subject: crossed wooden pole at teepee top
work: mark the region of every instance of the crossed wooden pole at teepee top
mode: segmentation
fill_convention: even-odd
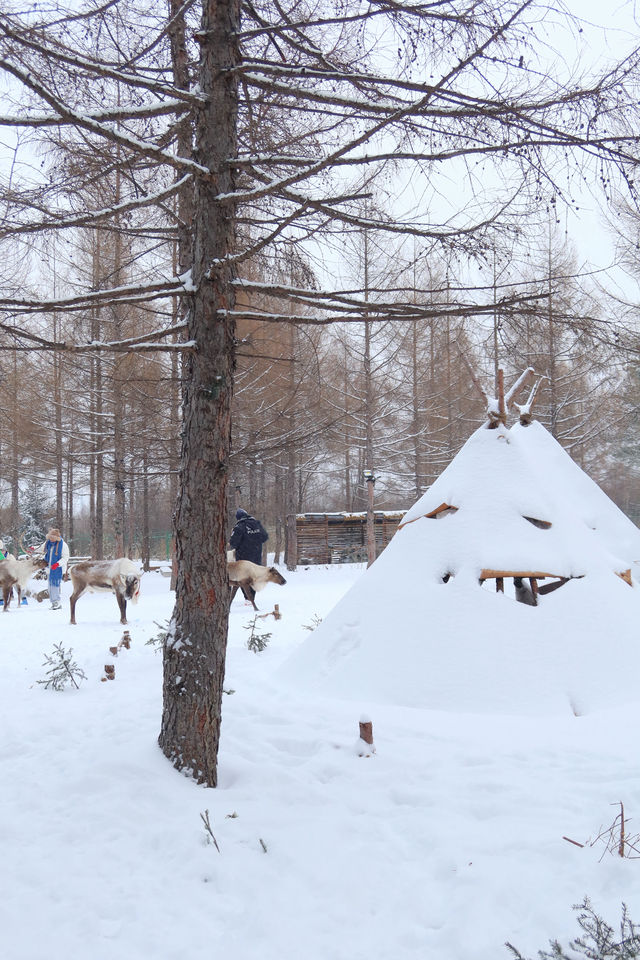
[[[492,397],[486,392],[475,373],[466,355],[458,343],[458,351],[468,371],[474,385],[485,402],[489,429],[496,429],[500,424],[506,425],[508,409],[514,406],[518,411],[521,424],[526,425],[530,423],[532,418],[532,409],[542,382],[549,378],[545,376],[537,376],[525,404],[519,404],[515,402],[515,397],[526,382],[537,375],[533,367],[527,367],[505,395],[503,369],[499,368],[497,372],[496,397]]]

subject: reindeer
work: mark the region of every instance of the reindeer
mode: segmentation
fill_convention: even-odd
[[[77,600],[86,592],[100,592],[107,591],[115,593],[120,611],[122,624],[127,624],[126,613],[127,599],[137,604],[142,574],[137,565],[127,558],[122,557],[111,561],[82,561],[72,566],[70,572],[73,588],[73,592],[70,598],[70,624],[76,624],[75,611]]]
[[[13,554],[9,554],[6,558],[0,561],[0,585],[3,596],[3,612],[7,612],[9,607],[12,593],[12,587],[16,586],[18,599],[18,608],[20,608],[22,597],[22,592],[35,571],[47,568],[47,563],[43,556],[30,556],[24,559],[18,560]]]
[[[266,586],[270,582],[280,585],[286,584],[286,580],[275,567],[265,567],[246,560],[240,560],[227,562],[228,576],[231,587],[230,604],[240,588],[245,598],[251,602],[254,610],[258,610],[255,601],[255,594]]]

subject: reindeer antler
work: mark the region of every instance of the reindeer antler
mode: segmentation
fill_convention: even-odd
[[[25,546],[23,539],[24,537],[24,533],[19,534],[18,542],[19,548],[26,554],[31,554],[35,551],[35,547],[31,546]]]

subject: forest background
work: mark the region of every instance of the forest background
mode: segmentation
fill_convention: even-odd
[[[496,208],[500,172],[475,171],[469,157],[454,162],[447,193],[434,183],[426,159],[419,173],[405,171],[398,149],[361,176],[346,217],[307,228],[301,216],[239,263],[243,283],[236,308],[237,367],[234,386],[227,526],[239,505],[264,520],[278,557],[285,542],[285,516],[306,511],[363,511],[368,507],[364,470],[374,471],[376,509],[408,509],[449,462],[486,412],[476,379],[491,393],[499,366],[512,378],[531,365],[542,378],[535,414],[634,521],[640,520],[640,477],[637,458],[639,385],[636,290],[638,230],[628,146],[618,181],[595,153],[570,173],[545,160],[526,202],[521,188]],[[184,114],[164,123],[155,87],[177,70],[175,17],[184,18],[183,89],[194,83],[197,26],[195,4],[173,5],[174,22],[141,3],[88,4],[82,17],[57,5],[30,16],[9,12],[3,17],[4,50],[42,75],[36,85],[5,69],[4,100],[16,123],[2,117],[4,168],[0,185],[3,312],[0,339],[4,426],[0,440],[0,529],[8,540],[34,539],[50,521],[61,525],[75,555],[167,555],[178,488],[184,345],[183,300],[156,287],[181,273],[179,171],[146,155],[133,160],[124,137],[160,136],[164,151],[185,154]],[[502,53],[510,75],[519,68],[532,95],[544,69],[564,91],[588,88],[584,63],[602,58],[602,36],[559,10],[534,15],[536,40],[522,37]],[[258,135],[290,153],[331,138],[332,108],[327,98],[321,123],[302,112],[283,123],[279,87],[245,77],[241,141],[248,155]],[[383,62],[389,57],[409,77],[420,35],[390,38],[384,31],[348,36],[337,7],[323,26],[334,45]],[[124,139],[94,147],[92,126],[60,127],[40,116],[43,76],[66,98],[112,111],[98,120],[122,132]],[[618,268],[625,268],[625,286],[585,260],[579,207],[596,204]],[[81,86],[63,32],[72,21],[82,23],[86,57],[101,52],[97,84]],[[150,80],[131,91],[113,74],[117,61],[141,65],[151,24],[155,37]],[[239,224],[243,238],[265,232],[266,216],[247,200]],[[125,304],[94,296],[102,289],[153,284],[153,299],[134,293]],[[600,90],[602,116],[620,132],[632,121],[623,109],[616,118]],[[348,293],[330,303],[331,323],[325,322],[327,277]],[[31,42],[47,19],[53,57]],[[439,234],[420,223],[424,208],[438,212]],[[296,5],[289,11],[309,23],[320,9]],[[627,57],[628,39],[620,34],[608,46]],[[305,287],[309,295],[293,303],[286,290]],[[81,349],[100,342],[125,345],[108,351]],[[399,209],[407,228],[389,232]],[[154,331],[175,329],[160,345]],[[550,44],[560,22],[565,40]],[[474,208],[461,229],[460,209]]]

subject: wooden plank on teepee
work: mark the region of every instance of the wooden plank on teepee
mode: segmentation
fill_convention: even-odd
[[[552,522],[542,520],[528,516],[524,516],[522,517],[533,525],[541,529],[550,529],[552,525]]]
[[[559,578],[561,576],[552,573],[526,570],[508,570],[482,569],[480,575],[480,579],[485,580],[487,579],[512,577],[540,579],[551,577]]]
[[[633,586],[631,574],[631,570],[630,568],[625,571],[621,572],[617,572],[617,576],[619,577],[630,586]]]
[[[398,529],[400,529],[409,523],[413,523],[420,519],[427,518],[429,519],[438,518],[457,512],[458,508],[443,502],[443,503],[433,510],[410,520],[399,524]]]

